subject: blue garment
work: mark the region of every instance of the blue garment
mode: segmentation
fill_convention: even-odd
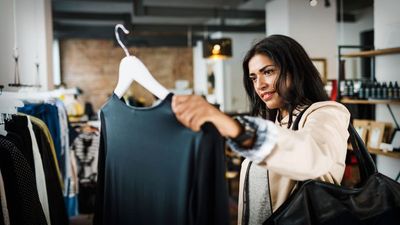
[[[62,158],[61,150],[61,137],[59,120],[57,107],[53,105],[45,103],[37,104],[28,103],[23,106],[25,107],[18,108],[18,111],[38,118],[45,122],[48,127],[55,146],[57,158],[59,165],[64,165]],[[64,177],[65,173],[63,166],[59,166]]]
[[[69,151],[69,147],[68,138],[62,141],[63,135],[61,128],[66,129],[67,126],[63,126],[60,124],[61,122],[59,115],[59,110],[63,110],[62,102],[58,101],[55,101],[54,104],[44,103],[37,104],[29,103],[25,103],[24,107],[19,108],[18,111],[38,118],[45,122],[49,129],[51,136],[53,140],[56,153],[57,159],[61,172],[64,181],[65,189],[63,190],[64,194],[64,202],[68,211],[68,216],[74,216],[78,214],[77,199],[77,195],[70,192],[71,186],[70,182],[71,176],[68,172],[68,166],[70,165],[70,161],[68,153]],[[67,123],[68,123],[67,118],[61,118]],[[64,134],[64,138],[69,134]]]

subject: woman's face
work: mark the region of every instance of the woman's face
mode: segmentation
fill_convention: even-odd
[[[275,88],[275,84],[280,73],[279,69],[271,59],[267,56],[260,54],[256,54],[250,59],[248,64],[249,72],[249,76],[250,80],[252,80],[254,88],[256,92],[269,109],[278,109],[282,108],[283,104],[283,100],[278,94]]]

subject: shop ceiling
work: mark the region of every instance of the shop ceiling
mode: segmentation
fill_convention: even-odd
[[[126,44],[133,46],[146,46],[150,47],[161,46],[190,46],[198,40],[205,38],[209,34],[217,31],[246,33],[257,32],[265,32],[265,4],[267,0],[82,0],[52,0],[54,37],[58,39],[81,38],[114,39],[114,25],[122,22],[132,33],[123,39]],[[339,10],[342,1],[345,21],[356,21],[355,11],[374,5],[372,0],[327,0],[329,1],[337,1]],[[318,0],[323,5],[326,0]],[[307,4],[310,0],[297,0],[303,1]]]

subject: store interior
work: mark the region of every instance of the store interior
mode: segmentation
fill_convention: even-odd
[[[1,125],[9,118],[8,114],[16,113],[15,108],[25,104],[23,112],[29,114],[28,105],[56,99],[65,108],[68,119],[58,126],[69,128],[70,140],[61,138],[60,147],[68,152],[58,159],[65,187],[61,184],[70,224],[91,224],[94,207],[100,123],[99,111],[112,95],[117,85],[121,60],[128,55],[135,56],[142,61],[154,78],[164,87],[174,94],[192,94],[201,95],[221,110],[231,116],[249,114],[249,104],[242,81],[242,60],[247,51],[253,44],[269,35],[276,34],[288,35],[301,43],[319,71],[330,99],[343,103],[352,114],[352,122],[367,145],[380,173],[400,182],[400,77],[398,68],[400,64],[400,1],[396,0],[196,0],[189,1],[177,0],[164,1],[160,0],[1,0],[0,5],[0,22],[2,30],[0,45],[0,102]],[[226,177],[230,198],[231,224],[236,224],[237,199],[240,165],[243,159],[226,147]],[[158,102],[158,98],[137,82],[133,82],[123,96],[126,104],[136,107],[150,107]],[[346,161],[347,165],[343,185],[353,186],[360,177],[350,152]],[[217,44],[223,49],[220,57],[214,56],[213,47]],[[9,104],[14,104],[14,110],[8,111]]]

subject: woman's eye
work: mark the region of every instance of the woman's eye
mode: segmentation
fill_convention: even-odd
[[[251,81],[255,81],[256,80],[256,76],[249,76],[249,78]]]
[[[266,75],[273,75],[274,71],[275,70],[269,69],[271,70],[265,70],[264,73]]]

